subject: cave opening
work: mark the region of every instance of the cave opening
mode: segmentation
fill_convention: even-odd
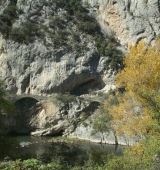
[[[33,109],[42,107],[40,108],[44,107],[42,105],[37,99],[29,97],[24,97],[26,98],[22,98],[16,101],[15,103],[15,107],[18,112],[19,114],[19,112],[23,113],[31,111]]]
[[[35,129],[39,128],[39,122],[38,117],[37,115],[41,113],[44,109],[42,105],[37,99],[30,97],[25,97],[20,99],[15,102],[15,106],[17,119],[16,118],[17,122],[16,129],[16,133],[23,134],[28,134],[32,131],[37,130]]]
[[[85,94],[87,94],[91,92],[92,91],[96,90],[101,89],[105,86],[104,82],[100,81],[102,80],[93,79],[95,78],[91,79],[80,84],[76,86],[75,87],[70,93],[78,96]]]

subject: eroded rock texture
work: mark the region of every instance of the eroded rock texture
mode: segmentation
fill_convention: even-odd
[[[25,94],[47,95],[56,92],[60,92],[62,93],[68,91],[72,93],[82,94],[93,88],[101,88],[105,86],[105,82],[102,78],[102,74],[107,57],[100,57],[95,46],[93,36],[78,31],[75,25],[65,18],[67,12],[57,6],[53,3],[49,4],[42,3],[42,0],[31,1],[25,0],[27,1],[18,0],[16,6],[19,9],[23,11],[14,21],[9,38],[4,38],[9,35],[2,36],[0,40],[0,47],[1,51],[0,58],[0,71],[1,79],[6,81],[6,89],[10,91],[13,94],[20,94],[27,93]],[[1,5],[1,9],[6,8],[9,1],[5,1],[7,2]],[[57,24],[60,20],[62,23]]]
[[[139,40],[143,39],[148,43],[152,42],[160,33],[160,2],[157,0],[83,0],[84,3],[88,3],[90,7],[91,11],[95,16],[101,26],[102,29],[104,33],[112,33],[116,35],[121,44],[126,46],[136,44]]]

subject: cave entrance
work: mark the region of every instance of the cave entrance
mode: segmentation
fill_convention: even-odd
[[[43,106],[37,99],[30,97],[25,97],[20,99],[15,102],[15,106],[17,114],[17,127],[16,129],[17,133],[25,134],[30,133],[30,132],[35,130],[41,127],[41,119],[45,113],[45,110]]]
[[[22,98],[16,101],[15,104],[16,109],[18,112],[19,113],[23,113],[30,112],[34,110],[37,110],[43,108],[42,104],[36,99],[34,98],[28,97],[24,97],[26,98]]]
[[[100,79],[91,79],[80,84],[75,87],[74,88],[70,93],[73,94],[80,96],[81,95],[90,93],[90,92],[95,90],[102,89],[105,85],[103,81],[99,78]]]

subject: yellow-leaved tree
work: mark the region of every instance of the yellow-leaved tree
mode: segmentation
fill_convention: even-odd
[[[139,44],[130,47],[130,53],[125,57],[124,62],[125,67],[117,74],[116,79],[116,83],[119,88],[124,88],[125,92],[118,98],[119,104],[109,107],[109,111],[112,116],[113,120],[112,122],[117,133],[117,135],[127,134],[129,136],[133,137],[138,136],[140,140],[138,143],[126,149],[122,158],[118,157],[109,161],[108,166],[108,170],[112,169],[135,170],[148,170],[152,169],[153,170],[160,169],[160,39],[158,39],[153,46],[149,46],[142,42],[142,40]]]
[[[160,121],[160,50],[160,46],[157,44],[160,44],[160,39],[156,41],[157,46],[151,47],[146,45],[145,43],[141,42],[137,45],[130,47],[130,52],[125,58],[124,62],[125,68],[117,74],[116,79],[116,83],[119,88],[125,88],[125,94],[119,98],[119,104],[111,108],[110,111],[113,117],[113,122],[118,133],[126,132],[129,136],[140,135],[144,135],[152,131],[154,133],[159,132],[160,128],[159,129]]]

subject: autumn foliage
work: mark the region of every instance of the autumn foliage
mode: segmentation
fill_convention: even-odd
[[[160,39],[158,39],[153,46],[149,46],[142,42],[134,46],[130,46],[130,53],[125,57],[124,62],[125,68],[118,73],[116,77],[116,83],[118,88],[124,88],[124,94],[117,92],[118,100],[118,104],[113,106],[108,107],[108,109],[113,118],[112,122],[115,129],[117,135],[126,135],[132,137],[139,137],[139,142],[132,146],[127,148],[124,152],[124,157],[116,157],[110,160],[107,167],[108,170],[145,170],[155,170],[160,169]]]
[[[110,111],[113,117],[113,122],[117,131],[117,133],[121,134],[125,132],[127,134],[131,136],[140,135],[138,136],[145,135],[151,131],[154,133],[159,132],[160,128],[159,129],[160,121],[160,51],[158,47],[160,43],[160,40],[157,40],[155,47],[145,45],[147,44],[141,42],[137,45],[130,47],[130,52],[125,58],[124,62],[125,68],[116,75],[116,81],[118,88],[125,88],[125,94],[121,97],[119,97],[119,104],[111,108]]]

